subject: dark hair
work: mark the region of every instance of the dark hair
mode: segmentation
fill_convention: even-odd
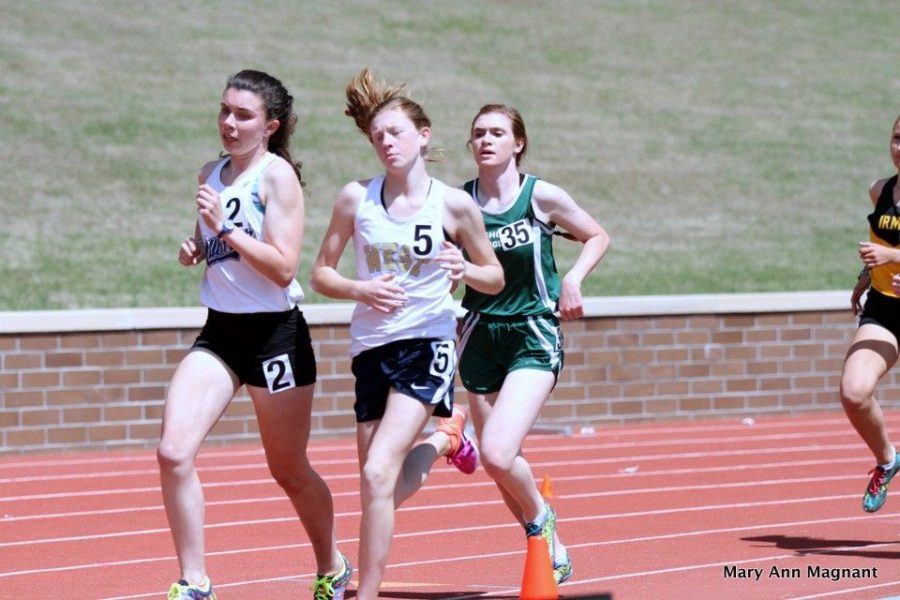
[[[345,114],[353,119],[359,131],[372,143],[372,139],[369,128],[374,117],[385,110],[399,109],[412,121],[417,130],[431,126],[431,122],[421,105],[406,96],[408,92],[406,83],[388,84],[384,81],[376,82],[370,69],[366,66],[360,73],[353,77],[346,87],[346,105]],[[426,160],[433,160],[439,157],[440,151],[432,151],[426,148]]]
[[[292,158],[289,146],[289,140],[294,131],[297,119],[293,111],[293,98],[288,92],[280,80],[264,72],[253,70],[243,70],[228,78],[225,90],[230,88],[253,92],[263,100],[268,120],[277,119],[281,125],[273,132],[268,141],[268,150],[286,160],[293,167],[299,181],[304,184],[301,173],[302,163]]]
[[[523,144],[521,151],[515,155],[515,160],[517,168],[525,157],[528,147],[528,139],[524,121],[519,111],[514,107],[499,103],[495,104],[487,104],[481,107],[473,119],[470,128],[470,139],[471,137],[471,131],[474,127],[475,122],[480,116],[491,113],[499,113],[505,115],[511,120],[513,138],[522,140]]]

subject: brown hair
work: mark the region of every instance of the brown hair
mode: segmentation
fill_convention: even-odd
[[[384,81],[375,81],[372,71],[366,66],[346,85],[346,105],[345,114],[353,119],[359,131],[371,142],[370,126],[373,119],[382,111],[396,109],[401,110],[413,123],[417,130],[431,126],[431,121],[420,104],[407,97],[408,89],[405,83],[389,84]],[[435,153],[426,148],[426,160],[432,160]]]
[[[526,129],[524,121],[519,111],[514,107],[503,104],[496,103],[483,105],[472,120],[470,128],[470,136],[476,120],[483,115],[491,113],[499,113],[505,115],[510,119],[512,127],[512,133],[515,139],[522,140],[523,144],[520,152],[516,154],[515,159],[517,168],[525,157],[528,147],[528,141]]]
[[[289,140],[295,129],[297,117],[293,112],[293,98],[288,92],[280,80],[264,72],[251,70],[243,70],[227,79],[226,90],[230,88],[249,91],[254,93],[262,99],[265,107],[267,120],[277,119],[280,125],[268,140],[268,150],[286,160],[293,167],[299,182],[304,185],[301,173],[302,163],[292,158],[289,146]]]

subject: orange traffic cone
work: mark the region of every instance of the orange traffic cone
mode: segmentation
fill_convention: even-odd
[[[559,596],[553,573],[547,542],[541,535],[527,537],[528,544],[522,584],[519,599],[524,600],[558,600]]]
[[[554,497],[551,481],[549,475],[545,474],[543,478],[542,484],[540,492],[541,496],[545,499],[550,499]]]

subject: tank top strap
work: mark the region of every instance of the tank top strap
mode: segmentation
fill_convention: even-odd
[[[893,195],[893,191],[896,185],[899,174],[893,176],[886,181],[882,189],[877,202],[876,208],[881,212],[890,208],[894,204]]]
[[[274,162],[275,155],[269,152],[268,155],[257,165],[256,172],[252,174],[251,195],[251,199],[254,205],[260,213],[265,214],[265,206],[262,202],[259,191],[260,190],[261,174],[266,168]]]
[[[221,172],[225,165],[230,161],[230,157],[227,156],[221,159],[220,159],[206,179],[205,183],[206,183],[215,187],[220,188],[224,187],[221,180]]]

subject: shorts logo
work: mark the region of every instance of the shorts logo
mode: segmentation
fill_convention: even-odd
[[[262,361],[262,367],[266,378],[269,391],[273,394],[292,388],[297,387],[292,370],[290,359],[287,353]]]

